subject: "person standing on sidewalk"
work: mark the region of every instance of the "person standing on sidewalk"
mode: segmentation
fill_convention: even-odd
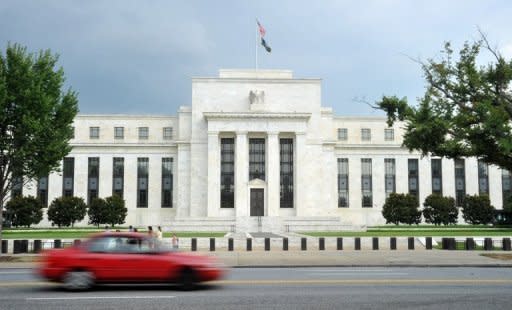
[[[173,233],[172,238],[172,248],[174,249],[178,249],[179,247],[179,240],[175,233]]]

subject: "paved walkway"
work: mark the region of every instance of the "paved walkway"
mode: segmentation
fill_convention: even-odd
[[[208,252],[202,251],[197,253],[216,257],[226,265],[232,267],[282,267],[305,266],[345,266],[349,267],[358,266],[399,266],[422,267],[456,266],[465,267],[512,267],[512,253],[500,251],[491,252],[475,251],[466,251],[420,250],[401,250],[393,251],[389,250],[365,251],[346,250],[342,251],[270,251],[263,251],[259,250],[250,252],[239,251],[235,252],[222,251],[214,252]],[[0,268],[27,268],[35,266],[35,262],[0,262]],[[483,256],[480,254],[499,254],[509,259],[499,259]]]

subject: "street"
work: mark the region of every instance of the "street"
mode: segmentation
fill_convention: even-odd
[[[339,309],[343,308],[360,309],[510,309],[510,293],[512,289],[512,268],[446,268],[387,267],[383,268],[351,267],[326,267],[324,268],[236,268],[231,270],[225,279],[203,286],[199,289],[189,292],[184,292],[170,285],[104,285],[87,292],[73,293],[64,291],[56,284],[45,282],[33,275],[32,269],[24,268],[0,268],[0,309]]]

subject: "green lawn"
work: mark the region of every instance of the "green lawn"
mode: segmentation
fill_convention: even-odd
[[[12,230],[4,230],[2,233],[2,239],[77,239],[86,238],[90,235],[98,232],[102,232],[103,230],[80,229],[78,230],[60,230],[56,229],[52,230],[40,230],[26,230],[22,231]],[[227,233],[223,232],[177,232],[176,234],[178,238],[193,238],[191,237],[199,238],[222,237]],[[164,238],[170,238],[172,234],[169,232],[164,232]]]
[[[401,237],[399,236],[408,237],[429,236],[433,237],[440,236],[452,237],[459,236],[512,236],[512,229],[503,229],[495,230],[491,229],[483,230],[460,229],[454,230],[445,229],[439,230],[430,229],[404,230],[382,230],[362,232],[343,231],[333,232],[302,232],[302,234],[315,237]]]

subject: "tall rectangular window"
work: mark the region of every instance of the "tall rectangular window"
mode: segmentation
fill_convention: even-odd
[[[280,208],[293,208],[294,202],[293,195],[294,197],[294,184],[293,180],[294,176],[293,171],[294,168],[293,163],[293,139],[289,138],[284,139],[280,139]]]
[[[456,201],[456,206],[461,207],[462,207],[463,201],[466,194],[465,179],[465,163],[464,159],[455,159],[454,163],[455,167],[455,179]]]
[[[114,127],[114,138],[117,139],[124,139],[124,127]]]
[[[113,196],[114,194],[119,196],[123,199],[124,191],[124,158],[122,157],[114,157],[113,160],[113,177],[112,192]]]
[[[431,166],[432,188],[432,192],[433,194],[437,194],[442,196],[442,159],[438,159],[434,158],[435,159],[431,159]]]
[[[148,208],[148,172],[149,158],[138,158],[137,171],[137,207],[142,208]]]
[[[149,133],[149,131],[148,127],[139,127],[138,130],[138,135],[139,139],[145,140],[148,139]]]
[[[487,195],[489,194],[489,188],[488,183],[489,185],[488,174],[488,164],[480,160],[478,160],[478,175],[479,193],[480,195],[484,194]]]
[[[163,139],[166,140],[171,140],[173,136],[173,128],[171,127],[164,127],[163,130]]]
[[[384,158],[385,168],[385,187],[386,199],[391,193],[395,193],[396,189],[396,178],[395,159],[386,158],[385,160]]]
[[[361,158],[361,178],[362,200],[362,207],[369,208],[373,206],[372,183],[372,159],[368,158]]]
[[[98,139],[100,134],[100,128],[98,127],[91,127],[89,128],[90,134],[90,138],[93,139]]]
[[[173,181],[173,171],[172,173],[173,158],[162,158],[162,195],[161,199],[163,208],[171,208],[172,206]]]
[[[220,192],[221,190],[220,205],[221,208],[234,208],[234,169],[235,149],[234,138],[221,138],[221,178],[220,183],[221,185]]]
[[[91,203],[93,199],[98,197],[99,179],[99,157],[89,157],[88,160],[88,190],[87,203],[89,204]]]
[[[73,126],[74,127],[70,127],[72,128],[72,132],[71,139],[74,139],[75,137],[75,127]]]
[[[385,140],[386,141],[393,141],[394,139],[394,129],[392,128],[388,128],[384,130]]]
[[[507,170],[503,169],[502,172],[502,208],[505,206],[507,201],[512,194],[512,174]]]
[[[419,198],[419,166],[418,159],[408,159],[408,180],[409,194],[416,196],[416,198]]]
[[[249,180],[257,179],[265,180],[265,139],[257,138],[249,139]]]
[[[66,197],[70,197],[74,195],[74,157],[65,157],[63,161],[63,192],[62,196]]]
[[[361,140],[364,141],[371,141],[371,129],[367,128],[362,128],[361,131]]]
[[[46,176],[38,178],[37,185],[37,198],[40,202],[43,207],[47,207],[48,205],[48,182],[49,176]]]
[[[24,179],[23,181],[23,176],[19,174],[13,173],[11,191],[11,197],[19,197],[23,196],[23,185]]]
[[[338,158],[337,162],[338,166],[338,207],[343,208],[349,207],[349,175],[348,158]]]
[[[346,141],[348,138],[348,132],[347,128],[338,128],[338,140],[342,141]]]

